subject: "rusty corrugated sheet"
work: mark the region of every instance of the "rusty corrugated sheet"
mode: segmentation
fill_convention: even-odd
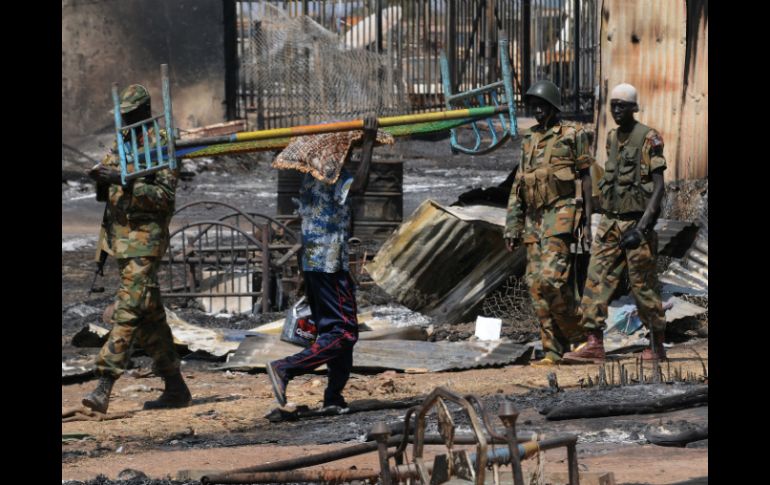
[[[603,165],[606,160],[606,132],[615,126],[609,111],[608,94],[614,86],[623,82],[631,83],[638,88],[640,110],[636,117],[639,121],[658,130],[662,134],[665,144],[664,154],[669,164],[665,173],[666,181],[705,177],[708,173],[707,143],[707,8],[701,8],[700,18],[695,12],[705,4],[701,1],[665,0],[605,0],[599,12],[601,29],[600,37],[601,61],[599,69],[600,89],[597,105],[597,123],[596,152],[597,161]],[[692,14],[690,36],[687,27],[689,10]]]
[[[678,178],[683,179],[708,177],[708,0],[687,0],[687,18],[688,26],[686,55],[685,59],[686,87],[683,97],[679,150],[677,160]]]
[[[498,341],[434,342],[395,340],[367,341],[361,340],[354,345],[353,362],[353,370],[393,370],[422,369],[433,372],[526,363],[531,356],[532,346]],[[282,341],[275,335],[258,334],[247,336],[233,356],[220,369],[248,370],[258,368],[264,368],[268,362],[282,358],[300,351],[301,347]]]
[[[513,253],[506,252],[502,236],[505,214],[505,209],[485,206],[461,207],[444,207],[432,200],[426,200],[414,212],[383,245],[373,261],[366,266],[367,271],[379,286],[406,307],[437,319],[440,323],[455,323],[473,320],[476,316],[473,311],[487,295],[503,282],[507,276],[515,271],[524,271],[525,252],[523,247]]]

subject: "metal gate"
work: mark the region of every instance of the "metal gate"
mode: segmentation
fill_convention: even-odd
[[[473,89],[500,79],[497,48],[499,35],[507,35],[518,107],[523,109],[521,95],[537,79],[550,79],[561,87],[565,115],[589,116],[593,109],[598,41],[597,0],[291,0],[255,1],[233,0],[226,9],[227,30],[228,114],[229,118],[245,118],[257,129],[280,127],[356,117],[362,112],[385,114],[439,110],[444,106],[439,61],[441,49],[448,53],[452,84],[458,91]],[[345,47],[351,57],[364,51],[381,56],[382,68],[372,70],[373,82],[365,81],[372,93],[371,99],[348,95],[327,103],[327,110],[316,110],[313,102],[308,102],[309,91],[324,89],[322,83],[292,82],[286,74],[266,82],[267,76],[288,62],[307,59],[299,64],[310,77],[314,69],[326,68],[324,58],[318,58],[318,46],[328,49],[329,38]],[[254,42],[263,33],[266,10],[280,12],[290,18],[305,17],[308,27],[329,35],[314,48],[308,47],[271,57],[275,52],[255,52],[267,48]],[[337,71],[350,70],[347,64],[341,65]],[[387,94],[391,102],[382,102]]]

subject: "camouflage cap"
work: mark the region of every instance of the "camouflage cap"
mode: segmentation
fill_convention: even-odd
[[[139,84],[132,84],[123,90],[120,95],[120,113],[123,114],[127,113],[150,101],[150,96],[148,90],[143,86]]]

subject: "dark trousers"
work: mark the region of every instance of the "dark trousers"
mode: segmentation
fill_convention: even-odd
[[[288,380],[296,376],[308,373],[323,364],[328,366],[328,384],[324,394],[324,406],[338,405],[344,407],[346,403],[341,393],[349,378],[352,367],[353,346],[358,339],[358,327],[354,285],[347,271],[339,271],[335,273],[326,273],[305,271],[304,275],[307,299],[312,313],[312,317],[318,329],[318,336],[313,345],[294,355],[282,359],[277,362],[277,369]]]

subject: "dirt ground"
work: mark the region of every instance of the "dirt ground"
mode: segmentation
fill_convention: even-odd
[[[212,361],[185,359],[181,368],[193,395],[193,406],[184,409],[141,411],[142,402],[158,397],[163,384],[158,377],[141,377],[149,367],[148,358],[135,358],[137,370],[119,380],[114,388],[109,413],[131,413],[127,417],[100,422],[84,421],[62,423],[62,479],[86,481],[101,474],[113,480],[126,468],[137,469],[154,478],[175,477],[180,470],[199,469],[226,470],[334,449],[362,441],[375,422],[393,423],[403,418],[404,409],[374,411],[294,422],[270,423],[264,416],[276,406],[266,373],[217,372]],[[548,436],[566,432],[578,434],[579,463],[582,472],[614,471],[617,483],[640,484],[706,483],[708,475],[708,447],[690,448],[664,448],[649,444],[644,437],[646,427],[669,423],[708,424],[708,406],[658,414],[550,422],[538,411],[556,399],[578,398],[587,403],[609,396],[607,389],[583,389],[589,379],[596,380],[598,365],[547,368],[519,365],[457,372],[353,374],[344,394],[348,402],[364,399],[397,400],[426,395],[439,385],[461,394],[478,394],[492,411],[504,400],[513,401],[521,413],[517,430]],[[69,310],[84,301],[94,308],[103,308],[110,302],[118,283],[114,260],[109,260],[100,283],[106,292],[86,297],[93,273],[94,245],[101,209],[73,169],[62,175],[62,359],[67,361],[92,359],[97,349],[72,347],[71,336],[86,323],[97,323],[101,316],[94,312],[80,316]],[[497,184],[507,175],[516,147],[495,152],[493,156],[452,158],[422,141],[390,156],[400,156],[410,163],[405,166],[405,217],[426,197],[449,203],[468,188]],[[223,175],[228,169],[214,165],[202,170],[180,190],[179,203],[202,198],[232,198],[241,204],[271,213],[270,201],[274,196],[275,174],[263,165],[235,183]],[[669,350],[670,367],[702,377],[704,365],[708,369],[708,340],[695,338],[675,345]],[[313,407],[320,406],[326,379],[323,373],[296,378],[288,388],[288,401]],[[95,386],[95,380],[62,384],[62,409],[78,406],[81,398]],[[376,452],[326,465],[338,467],[378,468]],[[625,392],[647,396],[678,391],[678,385],[631,386]],[[566,471],[565,454],[561,449],[545,452],[546,471]],[[531,340],[531,329],[504,329],[503,333],[515,340]],[[465,324],[441,337],[467,338],[473,327]],[[252,328],[256,320],[246,318],[227,321],[230,328]],[[549,389],[548,373],[555,373],[561,392]],[[639,354],[624,355],[623,362],[630,366]],[[526,460],[525,470],[533,470],[535,460]],[[429,456],[443,449],[429,446]],[[441,148],[448,152],[448,142],[442,141]]]

